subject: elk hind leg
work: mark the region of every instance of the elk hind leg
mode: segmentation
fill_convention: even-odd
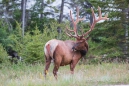
[[[47,58],[45,55],[46,59],[45,68],[44,72],[45,76],[45,78],[48,72],[49,67],[51,63],[51,57]]]
[[[57,74],[59,67],[59,65],[55,65],[53,71],[54,76],[56,79],[57,81]]]
[[[54,67],[53,72],[54,76],[56,79],[57,81],[57,73],[60,66],[62,60],[60,56],[58,59],[59,60],[54,60]],[[58,57],[58,56],[57,55],[57,57]]]

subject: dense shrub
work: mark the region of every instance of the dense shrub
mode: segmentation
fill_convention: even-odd
[[[44,42],[43,44],[44,37],[43,36],[37,28],[34,32],[33,30],[33,35],[27,34],[25,36],[23,40],[24,44],[21,54],[24,58],[24,59],[27,63],[31,63],[44,62],[44,57],[43,59],[44,55],[43,52],[43,48]]]
[[[8,58],[6,50],[3,48],[2,44],[0,44],[0,64],[3,63],[7,63],[9,59]]]
[[[47,27],[45,28],[44,28],[43,32],[39,31],[38,27],[37,26],[33,28],[35,28],[35,29],[31,31],[25,33],[24,37],[22,37],[21,30],[19,27],[14,31],[14,33],[9,36],[8,39],[11,39],[12,42],[11,43],[9,46],[10,46],[15,50],[16,50],[26,63],[33,63],[31,64],[42,62],[43,64],[45,59],[44,56],[44,46],[45,44],[48,40],[58,38],[58,34],[57,29],[58,24],[55,22],[53,23],[52,23],[50,27],[45,26]]]
[[[66,36],[65,31],[66,24],[59,24],[56,22],[50,22],[52,23],[48,26],[45,26],[45,24],[43,29],[41,32],[36,25],[32,31],[25,32],[24,38],[22,35],[21,25],[17,22],[16,21],[17,25],[16,27],[13,31],[12,34],[10,34],[7,38],[8,41],[9,39],[9,43],[6,43],[6,46],[12,47],[12,49],[18,52],[18,53],[23,59],[26,63],[32,63],[32,64],[41,62],[44,63],[44,46],[47,41],[51,39],[72,40],[70,39],[74,40],[74,38],[68,38],[70,37]],[[90,37],[88,41],[89,45],[89,50],[85,58],[91,58],[91,56],[94,56],[96,58],[91,59],[93,63],[100,61],[101,57],[103,57],[103,55],[106,55],[106,58],[119,57],[121,54],[120,50],[119,52],[119,48],[116,44],[116,38],[114,41],[114,37],[118,38],[116,37],[118,36],[114,36],[112,37],[113,34],[107,33],[103,34],[104,32],[102,31],[108,30],[108,29],[104,27],[102,28],[96,28],[92,33],[91,31]],[[81,24],[81,22],[79,28],[84,28],[84,34],[90,28],[85,24]],[[57,31],[57,28],[61,29],[60,30],[60,32]],[[79,34],[82,34],[80,30],[80,33],[78,30]],[[109,34],[111,36],[109,36],[105,34]],[[3,61],[2,59],[1,61]],[[68,24],[67,25],[68,27]]]

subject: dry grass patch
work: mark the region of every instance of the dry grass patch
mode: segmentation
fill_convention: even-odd
[[[113,63],[109,64],[110,63],[105,63],[101,65],[78,65],[76,66],[74,75],[72,75],[70,74],[70,70],[69,66],[60,67],[58,74],[58,81],[56,81],[52,73],[53,68],[52,64],[49,70],[49,75],[48,73],[46,80],[43,75],[44,66],[43,64],[31,65],[28,66],[24,65],[13,65],[9,67],[2,67],[2,69],[0,71],[0,75],[1,79],[0,80],[1,86],[94,86],[94,85],[98,86],[102,85],[119,84],[129,84],[129,64],[124,63],[118,64]]]

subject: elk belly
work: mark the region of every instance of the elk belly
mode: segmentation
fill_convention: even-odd
[[[64,66],[70,64],[72,60],[73,59],[69,60],[62,60],[62,61],[60,65],[60,66]]]
[[[60,65],[60,66],[64,66],[70,64],[72,62],[70,61],[63,61],[63,59]]]

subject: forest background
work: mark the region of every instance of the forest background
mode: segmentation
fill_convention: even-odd
[[[83,58],[85,59],[84,64],[91,63],[111,62],[117,61],[118,62],[124,61],[128,61],[129,57],[129,34],[128,36],[129,28],[129,0],[61,0],[61,4],[54,5],[52,4],[58,1],[52,0],[1,0],[0,5],[1,9],[0,10],[0,65],[1,63],[5,63],[8,61],[8,57],[7,52],[10,47],[14,50],[18,52],[18,54],[22,57],[24,62],[27,63],[31,64],[40,63],[44,63],[44,46],[47,41],[51,39],[70,40],[75,40],[73,39],[68,37],[65,33],[66,26],[72,28],[72,25],[70,21],[69,12],[71,9],[73,13],[76,17],[76,7],[78,6],[80,10],[80,17],[86,17],[86,19],[78,24],[78,30],[79,32],[82,27],[84,31],[85,32],[89,30],[89,23],[92,23],[92,17],[91,13],[90,8],[93,7],[97,17],[98,15],[98,9],[97,11],[98,6],[100,6],[103,14],[102,15],[108,14],[109,20],[107,21],[102,21],[98,23],[97,24],[94,30],[89,36],[90,37],[88,42],[89,44],[89,51],[87,55]]]

